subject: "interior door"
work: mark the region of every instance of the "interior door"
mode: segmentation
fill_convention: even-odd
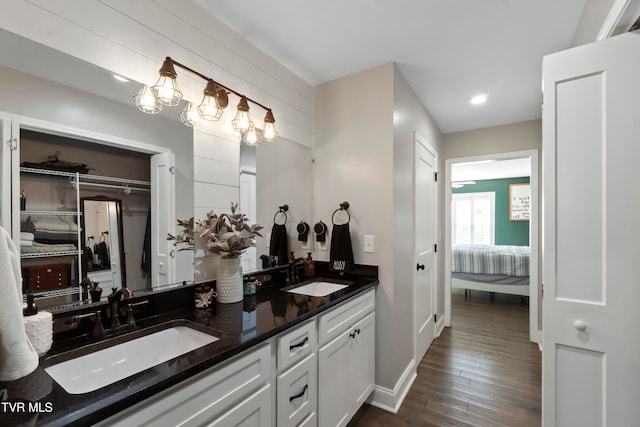
[[[640,259],[640,229],[638,225],[640,168],[640,145],[636,141],[640,131],[640,110],[637,104],[640,82],[637,71],[640,67],[640,34],[628,33],[616,37],[545,57],[543,62],[544,92],[543,127],[544,204],[543,291],[543,426],[624,426],[637,425],[640,415],[638,399],[640,341],[637,337],[640,319],[637,267]]]
[[[0,172],[0,225],[11,233],[11,197],[12,191],[11,186],[12,176],[11,153],[11,146],[12,142],[11,133],[11,121],[0,117],[0,133],[2,144],[0,144],[0,163],[1,167]]]
[[[416,270],[414,307],[415,319],[415,356],[417,363],[422,359],[434,338],[435,328],[435,318],[434,314],[436,277],[436,255],[437,205],[435,172],[437,168],[437,153],[427,144],[416,136],[415,143],[415,213],[414,217],[415,227],[415,240]]]
[[[176,221],[175,216],[175,161],[173,153],[161,153],[151,157],[151,220],[152,284],[153,288],[175,282],[175,254],[172,243],[166,239],[168,233],[175,234]]]

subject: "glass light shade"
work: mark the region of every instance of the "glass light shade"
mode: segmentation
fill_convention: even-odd
[[[279,133],[276,131],[273,123],[266,123],[264,124],[263,133],[263,140],[269,142],[274,142],[278,139]]]
[[[223,113],[223,109],[219,107],[216,96],[207,95],[205,94],[201,102],[197,108],[199,114],[202,119],[209,121],[218,121]]]
[[[257,146],[263,140],[262,134],[262,130],[252,126],[252,128],[242,133],[242,140],[246,145],[253,146]]]
[[[162,109],[162,104],[154,95],[150,87],[146,85],[143,85],[137,94],[133,98],[135,104],[138,109],[143,112],[149,114],[158,114]]]
[[[176,79],[169,76],[161,76],[152,88],[153,93],[158,100],[164,105],[171,106],[176,106],[182,98],[182,94],[177,85]]]
[[[232,122],[233,129],[239,132],[244,132],[250,130],[254,125],[249,114],[249,108],[247,99],[243,96],[240,101],[237,107],[237,113]]]
[[[275,120],[272,112],[269,108],[265,116],[262,132],[263,136],[263,140],[269,142],[275,142],[279,135],[275,128]]]
[[[180,114],[180,118],[183,124],[189,127],[193,127],[196,123],[198,118],[198,114],[195,109],[192,102],[187,102],[184,109]]]

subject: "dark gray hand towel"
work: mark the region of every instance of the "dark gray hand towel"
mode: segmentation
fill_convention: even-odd
[[[340,272],[347,272],[352,270],[354,262],[351,239],[350,235],[349,224],[333,225],[331,238],[330,259],[329,271]]]
[[[276,224],[274,223],[271,234],[270,242],[269,255],[273,257],[277,257],[277,265],[282,265],[288,263],[288,239],[286,227],[284,224]]]

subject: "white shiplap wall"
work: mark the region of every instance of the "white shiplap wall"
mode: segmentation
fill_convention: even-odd
[[[273,109],[281,136],[309,148],[313,147],[313,87],[262,52],[191,1],[155,0],[86,0],[80,1],[58,0],[4,0],[0,5],[0,27],[14,33],[131,79],[149,84],[155,82],[161,62],[168,56]],[[194,215],[199,218],[212,209],[217,212],[228,211],[230,203],[239,201],[239,147],[237,137],[228,133],[224,122],[194,128]],[[177,68],[178,81],[186,100],[197,102],[201,99],[204,81]],[[196,281],[212,278],[211,258],[201,247],[195,252]],[[258,123],[262,121],[264,110],[252,108],[252,119]],[[225,114],[225,120],[230,121],[237,98],[231,96],[229,109]]]

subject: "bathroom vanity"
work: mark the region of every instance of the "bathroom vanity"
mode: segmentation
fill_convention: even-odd
[[[326,426],[345,425],[373,391],[375,380],[375,290],[377,283],[377,267],[359,266],[352,275],[338,277],[319,271],[319,277],[293,285],[277,279],[260,286],[255,295],[246,296],[243,302],[232,304],[216,304],[208,309],[194,309],[192,305],[139,320],[138,335],[171,322],[183,322],[215,336],[210,343],[92,391],[78,394],[71,393],[45,373],[44,378],[51,381],[51,391],[39,401],[51,404],[53,411],[39,414],[36,424],[53,426],[84,425],[185,425]],[[50,367],[88,352],[94,345],[96,350],[121,343],[125,338],[115,337],[105,341],[92,342],[77,349],[61,351],[54,346],[52,352],[41,360],[40,368],[46,370]],[[321,291],[295,291],[311,281],[346,286],[319,297]],[[171,346],[166,339],[162,344],[149,346],[148,353],[161,353]],[[171,292],[193,292],[193,288],[188,285]],[[145,352],[137,350],[138,358],[146,357]],[[162,305],[151,300],[151,305]]]

